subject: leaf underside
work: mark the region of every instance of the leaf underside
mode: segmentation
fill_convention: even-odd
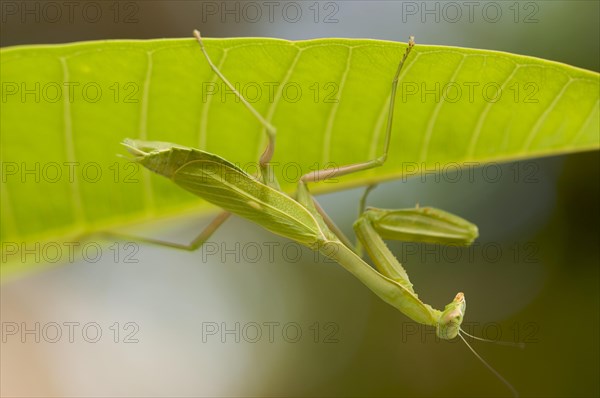
[[[262,127],[216,78],[193,39],[85,42],[67,45],[13,47],[1,49],[2,116],[0,120],[2,169],[1,220],[2,250],[13,244],[34,246],[36,242],[67,240],[88,233],[189,210],[206,211],[211,208],[199,198],[117,156],[124,153],[119,144],[125,137],[172,142],[218,154],[252,173],[267,142]],[[400,77],[390,153],[385,166],[314,186],[313,192],[324,192],[396,178],[426,168],[435,170],[448,164],[497,162],[597,149],[599,145],[599,74],[557,63],[505,53],[448,47],[416,45]],[[293,193],[299,175],[320,168],[372,159],[381,153],[392,77],[407,44],[375,40],[325,39],[292,42],[280,39],[205,39],[206,48],[219,69],[250,99],[257,110],[278,129],[274,163],[283,190]],[[10,265],[26,269],[32,262],[3,254],[3,272]]]

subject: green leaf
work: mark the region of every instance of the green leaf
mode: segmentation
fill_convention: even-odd
[[[164,179],[151,174],[116,154],[125,154],[119,144],[125,137],[171,142],[208,150],[252,172],[267,141],[260,125],[216,78],[193,39],[168,40],[87,42],[67,45],[14,47],[1,49],[2,116],[0,120],[2,169],[1,211],[2,270],[23,269],[40,262],[36,256],[50,241],[54,246],[89,233],[190,210],[209,209],[205,202]],[[503,161],[595,149],[599,148],[599,74],[556,63],[507,53],[417,44],[401,76],[390,154],[385,167],[314,186],[313,192],[330,191],[457,164]],[[338,165],[370,159],[380,154],[392,76],[406,44],[371,40],[324,39],[294,42],[274,39],[205,39],[206,47],[220,69],[254,104],[258,111],[278,128],[275,169],[284,190],[291,193],[300,174],[331,164]],[[24,249],[35,252],[24,257]]]

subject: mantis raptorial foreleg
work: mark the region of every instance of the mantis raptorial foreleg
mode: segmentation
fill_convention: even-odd
[[[366,187],[360,199],[359,204],[358,217],[362,216],[363,212],[365,211],[367,198],[371,191],[377,187],[377,184],[371,184]],[[357,235],[355,243],[355,250],[357,254],[361,257],[363,256],[363,247]]]
[[[478,235],[477,226],[463,219],[439,209],[423,207],[410,209],[390,210],[367,208],[354,224],[356,234],[363,247],[366,249],[377,268],[382,274],[404,285],[412,292],[412,285],[405,270],[385,245],[383,238],[416,242],[425,242],[443,244],[470,245]]]

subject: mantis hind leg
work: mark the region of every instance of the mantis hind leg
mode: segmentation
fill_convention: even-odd
[[[414,38],[410,37],[407,49],[400,61],[392,83],[391,93],[386,130],[383,154],[374,159],[363,162],[351,164],[335,168],[317,170],[306,174],[301,177],[298,187],[298,200],[306,206],[309,206],[312,210],[320,215],[325,223],[348,248],[354,248],[350,242],[317,203],[308,192],[307,184],[310,182],[316,182],[357,172],[381,166],[385,163],[388,155],[392,128],[395,99],[400,73],[407,58],[414,46]],[[359,254],[361,249],[358,243],[355,249],[355,253]],[[368,193],[372,187],[366,188]],[[364,197],[362,203],[364,207]]]
[[[381,166],[385,163],[388,155],[391,137],[396,93],[400,74],[404,64],[414,45],[414,39],[412,36],[409,41],[408,46],[399,64],[395,75],[391,85],[391,92],[386,129],[383,153],[379,157],[363,162],[355,163],[342,166],[335,168],[324,169],[318,170],[308,173],[301,177],[301,180],[305,182],[317,182],[332,178],[339,177],[356,172],[370,169]]]
[[[117,232],[107,231],[93,233],[92,235],[85,235],[80,238],[80,240],[85,240],[90,238],[90,236],[100,236],[135,241],[172,248],[188,251],[194,251],[201,247],[222,225],[229,217],[232,214],[228,212],[220,212],[190,243],[184,244],[137,236],[134,236]]]
[[[194,30],[194,35],[200,46],[201,50],[205,57],[210,67],[213,71],[228,87],[234,94],[260,123],[263,126],[268,137],[268,144],[259,160],[259,164],[263,177],[263,183],[279,190],[279,186],[275,178],[271,169],[268,165],[272,158],[274,153],[275,146],[276,128],[267,121],[243,96],[235,87],[220,71],[212,61],[205,48],[199,30]]]

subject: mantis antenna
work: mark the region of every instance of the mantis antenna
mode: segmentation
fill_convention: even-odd
[[[525,348],[525,343],[521,342],[515,343],[514,342],[500,341],[488,339],[483,338],[472,335],[466,332],[461,328],[460,333],[469,337],[475,340],[481,341],[484,342],[493,343],[499,345],[509,346],[518,348],[523,349]]]
[[[495,376],[509,389],[510,389],[514,397],[519,397],[517,390],[496,370],[476,352],[474,348],[470,345],[462,335],[460,331],[458,335],[470,350]],[[472,337],[474,336],[469,336]]]

